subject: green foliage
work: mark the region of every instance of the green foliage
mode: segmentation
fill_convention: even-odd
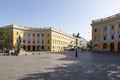
[[[7,39],[7,33],[5,29],[1,28],[0,29],[0,45],[4,43]]]
[[[5,29],[1,28],[0,29],[0,40],[6,40],[7,38],[7,33]]]

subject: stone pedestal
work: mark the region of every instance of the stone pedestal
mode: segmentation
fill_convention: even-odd
[[[20,48],[20,50],[18,54],[18,56],[21,55],[27,55],[27,52],[22,48]]]

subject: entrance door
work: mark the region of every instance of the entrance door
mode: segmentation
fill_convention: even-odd
[[[28,51],[30,51],[30,45],[28,45]]]
[[[40,46],[37,46],[37,51],[40,51]]]
[[[23,49],[26,50],[26,46],[24,45],[23,44]]]
[[[103,45],[103,49],[107,50],[105,49],[107,49],[107,44],[105,42]]]
[[[35,51],[35,46],[33,44],[33,51]]]
[[[113,52],[114,50],[114,43],[111,43],[110,46],[110,51]]]
[[[118,52],[120,52],[120,41],[118,44]]]

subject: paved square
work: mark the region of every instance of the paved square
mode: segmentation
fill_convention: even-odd
[[[75,56],[75,52],[69,51],[71,52],[50,53],[52,52],[42,52],[40,55],[38,54],[26,56],[0,56],[0,80],[120,80],[120,54],[114,53],[99,53],[83,52],[79,52],[79,57],[77,58],[73,57]]]

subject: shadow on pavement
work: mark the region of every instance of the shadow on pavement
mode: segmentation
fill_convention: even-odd
[[[48,72],[40,73],[29,74],[25,75],[26,76],[18,80],[120,80],[120,54],[116,54],[110,53],[111,54],[102,53],[104,54],[99,53],[83,52],[85,53],[81,52],[79,53],[79,58],[75,58],[73,53],[66,53],[62,55],[68,55],[64,58],[58,60],[62,60],[67,61],[65,60],[73,61],[77,61],[77,63],[71,64],[67,65],[69,64],[63,64],[68,66],[64,67],[61,67],[61,66],[53,68],[46,68],[46,70],[52,69],[56,71],[52,72]]]

